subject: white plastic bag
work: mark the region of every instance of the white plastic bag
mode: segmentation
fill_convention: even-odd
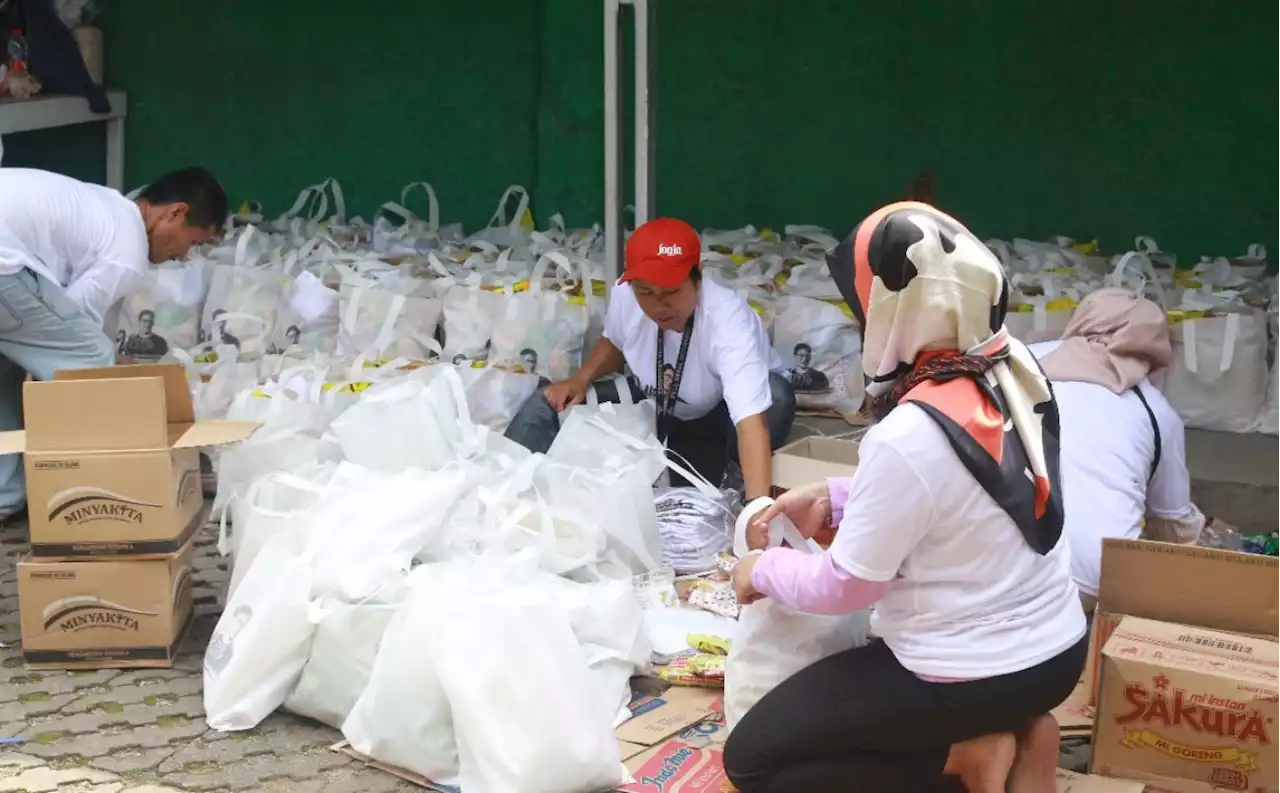
[[[774,346],[780,357],[788,366],[787,372],[795,392],[798,407],[805,410],[832,411],[841,414],[857,413],[861,409],[864,392],[861,358],[861,333],[856,321],[831,303],[800,297],[789,296],[778,299],[773,334]]]
[[[481,793],[581,793],[614,789],[626,779],[613,729],[611,709],[603,705],[566,613],[545,587],[513,582],[501,567],[494,571],[483,569],[458,570],[449,601],[435,605],[431,634],[437,648],[434,656],[441,684],[449,699],[459,751],[461,789]]]
[[[741,608],[738,633],[731,645],[725,665],[725,691],[724,706],[727,724],[730,729],[768,692],[800,670],[831,655],[865,644],[869,640],[870,614],[865,610],[849,615],[832,616],[804,614],[793,610],[771,599],[767,598]],[[785,538],[793,548],[802,552],[819,552],[814,543],[802,541],[793,524],[783,515],[770,524],[770,547],[778,547]],[[734,547],[740,557],[745,550],[745,530],[751,515],[758,511],[755,501],[739,515]]]
[[[1278,393],[1280,369],[1277,365],[1277,341],[1280,337],[1280,328],[1277,323],[1280,316],[1280,299],[1273,296],[1268,309],[1267,316],[1270,345],[1266,404],[1259,422],[1258,431],[1273,435],[1280,434],[1280,397]]]
[[[289,537],[279,536],[266,543],[220,618],[204,658],[203,700],[208,726],[219,731],[250,730],[280,706],[293,688],[307,660],[315,626],[310,600],[311,584],[310,564]]]
[[[454,784],[458,770],[458,754],[450,705],[440,682],[436,666],[437,655],[445,648],[435,629],[435,612],[441,608],[462,608],[465,604],[459,591],[450,591],[453,579],[439,581],[444,566],[424,565],[415,569],[408,579],[408,595],[386,627],[365,688],[342,725],[343,734],[358,753],[382,762],[404,768],[440,784]]]
[[[394,472],[414,466],[429,471],[440,469],[457,459],[473,456],[482,450],[486,431],[472,423],[462,380],[454,367],[440,367],[428,383],[410,378],[369,389],[358,402],[333,421],[331,428],[347,460],[374,470]]]

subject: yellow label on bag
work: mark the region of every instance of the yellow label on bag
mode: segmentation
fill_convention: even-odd
[[[1197,289],[1203,286],[1203,282],[1197,278],[1197,274],[1193,271],[1189,270],[1176,270],[1173,277],[1174,283],[1177,287],[1192,289]]]
[[[757,314],[763,318],[765,315],[766,309],[760,304],[753,300],[748,300],[749,305]]]
[[[243,215],[252,213],[253,209],[251,203],[245,200],[238,208],[237,213]]]
[[[738,253],[733,253],[728,256],[734,263],[737,266],[741,267],[753,258],[747,255]]]
[[[1206,317],[1206,312],[1203,310],[1189,310],[1175,309],[1167,311],[1167,323],[1172,324],[1193,319],[1202,319]]]
[[[1098,240],[1094,239],[1086,242],[1077,242],[1071,246],[1073,250],[1083,255],[1091,255],[1097,252],[1099,248]]]
[[[1074,299],[1067,297],[1062,297],[1047,301],[1044,305],[1046,311],[1063,311],[1072,310],[1079,304]],[[1033,313],[1036,309],[1036,305],[1032,303],[1021,303],[1014,307],[1014,313]]]
[[[763,240],[770,242],[777,242],[779,238],[776,232],[772,229],[768,227],[765,227],[760,230],[760,235]]]
[[[344,384],[340,388],[337,383],[327,382],[320,387],[323,392],[328,392],[332,391],[336,388],[338,393],[349,393],[358,394],[363,392],[373,385],[371,382],[362,381]]]
[[[254,397],[270,399],[271,395],[260,389],[256,389],[251,393]]]
[[[199,354],[193,358],[193,361],[199,363],[215,363],[218,359],[218,354],[214,351],[210,351]]]

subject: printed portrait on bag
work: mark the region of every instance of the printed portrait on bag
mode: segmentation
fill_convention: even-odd
[[[169,345],[165,338],[154,332],[156,316],[154,311],[145,309],[137,315],[139,332],[130,336],[125,343],[123,354],[129,356],[140,359],[158,359],[169,353]]]
[[[833,390],[829,378],[821,371],[812,367],[813,351],[809,344],[802,342],[794,346],[792,353],[794,363],[788,374],[794,390],[799,393],[814,394],[822,394],[829,393]]]

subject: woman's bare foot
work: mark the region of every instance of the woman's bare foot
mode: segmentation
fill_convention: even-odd
[[[1018,748],[1017,742],[1013,733],[1000,733],[983,736],[951,745],[943,775],[958,776],[970,793],[1005,793],[1006,785]]]
[[[1059,726],[1052,714],[1045,714],[1035,719],[1027,729],[1017,734],[1017,747],[1015,760],[1008,778],[1008,793],[1056,793],[1055,773],[1059,758],[1059,745],[1060,735]]]

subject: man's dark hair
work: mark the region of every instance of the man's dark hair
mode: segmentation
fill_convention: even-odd
[[[696,284],[702,280],[702,272],[701,267],[696,265],[690,270],[689,279]]]
[[[793,355],[798,355],[803,351],[812,354],[812,349],[810,345],[802,342],[796,345],[793,349]]]
[[[531,348],[526,348],[520,351],[520,357],[529,356],[537,357],[538,355],[537,351]]]
[[[139,198],[153,205],[161,205],[185,202],[189,208],[186,218],[187,225],[203,228],[222,226],[229,212],[229,202],[223,187],[209,170],[194,167],[171,172],[159,178],[143,190]]]
[[[140,322],[144,320],[144,318],[150,318],[153,322],[155,319],[155,312],[149,309],[143,309],[138,315],[138,319]]]

